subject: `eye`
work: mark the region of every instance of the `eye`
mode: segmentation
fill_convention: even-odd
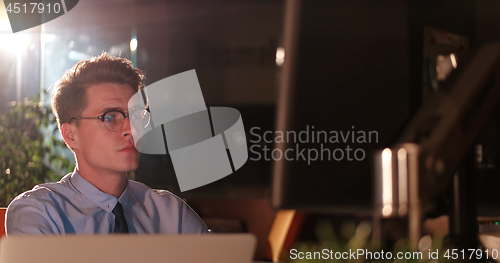
[[[104,117],[104,122],[110,123],[115,121],[124,115],[121,114],[123,113],[112,111],[114,112],[108,112]]]
[[[107,122],[112,122],[114,118],[112,114],[109,113],[104,116],[104,121]]]

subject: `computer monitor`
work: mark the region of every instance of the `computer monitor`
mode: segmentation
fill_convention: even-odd
[[[291,208],[309,211],[327,211],[339,213],[371,214],[373,206],[372,156],[375,151],[391,145],[410,115],[410,90],[408,68],[407,25],[406,5],[400,2],[382,1],[341,2],[337,1],[286,1],[284,36],[284,63],[281,67],[276,131],[274,135],[275,147],[271,153],[274,159],[273,206],[283,208]]]
[[[424,35],[424,30],[409,34],[409,21],[416,22],[404,2],[381,1],[374,3],[367,1],[354,3],[330,1],[286,1],[283,47],[284,63],[281,67],[274,157],[282,157],[275,160],[273,174],[273,203],[275,207],[297,209],[308,211],[326,211],[338,213],[371,214],[374,208],[375,189],[373,156],[376,151],[393,146],[398,142],[405,142],[403,133],[418,114],[413,108],[414,101],[422,101],[424,89],[415,90],[411,76],[416,74],[424,78],[423,70],[436,69],[437,64],[422,65],[425,69],[417,68],[411,63],[415,34]],[[500,198],[500,192],[494,190],[500,181],[496,175],[500,167],[500,144],[497,138],[500,127],[500,115],[491,110],[489,120],[482,120],[485,130],[481,133],[476,129],[475,142],[469,142],[468,150],[475,150],[476,156],[474,171],[477,191],[473,198],[477,198],[478,216],[500,217],[500,207],[496,201]],[[426,95],[442,97],[457,83],[469,64],[467,57],[473,58],[475,52],[466,50],[459,45],[456,54],[469,53],[459,58],[458,66],[445,81],[440,82],[439,92],[429,90]],[[437,209],[436,196],[444,193],[450,186],[450,176],[446,180],[430,179],[426,181],[432,193],[426,204],[434,207],[433,216],[446,213],[446,207]],[[440,36],[449,36],[462,44],[467,37],[450,34],[442,30],[433,30],[428,32],[440,32]],[[491,69],[483,65],[476,70],[492,79]],[[469,107],[469,112],[461,117],[470,120],[475,108]],[[436,59],[452,57],[436,52]],[[446,168],[457,169],[460,162],[456,162]],[[461,25],[453,19],[444,24]],[[476,83],[478,88],[492,83]],[[453,48],[439,49],[452,52]],[[416,54],[422,61],[422,54]]]

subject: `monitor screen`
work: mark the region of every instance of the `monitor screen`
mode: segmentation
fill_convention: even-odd
[[[439,96],[445,95],[459,80],[475,52],[469,51],[461,45],[467,42],[467,35],[457,35],[441,30],[428,30],[424,32],[455,37],[459,42],[445,45],[431,41],[419,50],[435,51],[422,54],[412,54],[408,27],[409,13],[404,3],[396,4],[385,1],[374,3],[365,0],[360,4],[319,1],[289,1],[286,6],[283,45],[284,62],[280,69],[280,82],[277,109],[276,131],[272,133],[275,147],[266,154],[271,154],[275,162],[273,172],[273,205],[280,208],[347,213],[368,214],[372,212],[374,202],[373,155],[378,150],[394,146],[413,118],[411,104],[415,96],[428,95],[432,97],[436,90],[423,94],[414,90],[410,70],[418,70],[417,75],[431,69],[438,71],[436,62],[423,64],[421,68],[416,68],[409,62],[416,57],[438,60],[458,54],[458,68],[447,79],[439,80]],[[498,208],[499,192],[494,189],[498,186],[498,170],[500,166],[498,131],[499,114],[497,109],[492,115],[470,150],[474,152],[475,197],[478,216],[499,217],[500,212]],[[260,138],[268,140],[272,136],[260,130]],[[448,202],[445,194],[442,200],[434,200],[444,205]],[[447,213],[447,207],[438,210],[436,215]],[[424,90],[430,80],[426,79],[422,82]],[[423,30],[414,34],[425,35]],[[450,189],[450,185],[439,187]]]
[[[273,194],[273,203],[276,207],[339,212],[371,213],[373,198],[372,158],[374,151],[391,145],[410,115],[406,5],[387,1],[364,1],[357,3],[330,1],[288,1],[286,7],[284,32],[284,63],[281,67],[280,90],[277,108],[277,124],[274,136],[275,148],[269,152],[275,160]]]

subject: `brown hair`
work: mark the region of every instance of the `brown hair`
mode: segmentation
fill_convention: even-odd
[[[89,60],[84,60],[75,65],[64,73],[63,77],[55,84],[55,89],[52,95],[52,109],[55,115],[59,128],[73,117],[79,116],[87,105],[86,89],[90,86],[102,83],[107,83],[128,84],[136,91],[140,90],[144,76],[144,72],[139,69],[133,67],[133,65],[128,59],[111,56],[104,52],[98,57],[93,57]]]

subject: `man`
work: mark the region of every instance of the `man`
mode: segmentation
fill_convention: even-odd
[[[208,233],[207,228],[195,212],[179,198],[166,191],[155,191],[140,183],[127,179],[126,172],[138,168],[139,153],[135,148],[132,136],[131,122],[148,124],[149,116],[147,109],[140,108],[128,113],[128,101],[141,87],[144,74],[126,59],[113,57],[103,53],[100,57],[80,62],[64,74],[63,78],[56,84],[52,99],[52,108],[57,120],[59,129],[66,144],[74,153],[76,164],[74,172],[65,176],[57,183],[41,184],[15,198],[8,207],[6,217],[6,235],[23,234],[66,234],[73,233],[82,234],[111,233]]]

